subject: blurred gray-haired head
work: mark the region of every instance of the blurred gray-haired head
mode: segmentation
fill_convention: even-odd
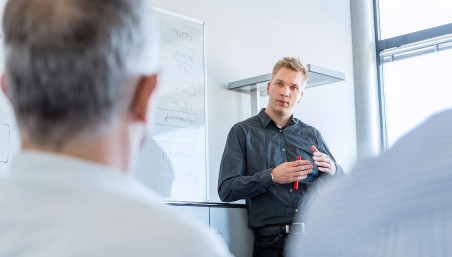
[[[9,0],[4,11],[3,24],[6,60],[5,67],[6,83],[9,96],[14,109],[21,134],[33,139],[37,143],[61,145],[69,138],[82,133],[96,135],[107,129],[129,110],[136,84],[141,76],[156,73],[158,68],[158,36],[150,8],[143,0]]]

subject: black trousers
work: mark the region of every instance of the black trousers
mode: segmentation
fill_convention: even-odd
[[[253,257],[284,257],[284,247],[287,236],[287,234],[283,233],[277,234],[279,235],[262,236],[255,232],[254,235],[254,242]]]

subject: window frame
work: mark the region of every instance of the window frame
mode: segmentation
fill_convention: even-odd
[[[389,148],[387,132],[386,111],[384,79],[384,73],[383,64],[388,61],[382,61],[381,54],[391,50],[398,51],[398,53],[409,53],[409,46],[414,46],[419,45],[419,49],[422,47],[426,48],[425,51],[419,51],[416,53],[406,55],[403,59],[411,58],[416,56],[433,52],[452,48],[452,23],[442,25],[427,29],[401,35],[394,37],[381,40],[380,13],[379,4],[379,0],[373,0],[373,9],[374,19],[376,55],[378,91],[379,104],[380,120],[381,149],[385,151]],[[439,46],[441,42],[446,45],[440,49]],[[440,41],[442,37],[447,37],[446,40]],[[390,61],[393,61],[392,56]],[[432,49],[427,49],[429,47]]]

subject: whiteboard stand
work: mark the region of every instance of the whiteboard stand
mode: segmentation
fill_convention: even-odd
[[[260,96],[267,96],[266,90],[266,86],[262,85],[269,82],[271,78],[271,73],[258,76],[244,79],[228,83],[228,89],[231,90],[247,93],[249,93],[251,98],[251,115],[256,115],[260,110]],[[308,64],[307,68],[309,72],[309,79],[307,83],[306,88],[314,87],[337,82],[344,81],[345,79],[345,74],[341,72],[336,71],[314,65]]]

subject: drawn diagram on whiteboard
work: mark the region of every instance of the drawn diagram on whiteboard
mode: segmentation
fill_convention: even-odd
[[[3,163],[8,163],[9,156],[10,142],[11,137],[10,133],[10,129],[8,124],[1,124],[0,129],[0,162]]]
[[[6,164],[10,162],[11,158],[15,152],[16,153],[19,149],[19,135],[17,125],[11,125],[4,123],[0,125],[0,163],[2,163]]]
[[[140,154],[136,169],[136,176],[160,195],[173,200],[186,200],[205,201],[207,196],[206,120],[206,83],[205,68],[204,23],[161,10],[157,12],[159,24],[161,45],[160,56],[161,71],[159,75],[160,84],[157,95],[154,99],[152,115],[153,119],[150,133]]]

